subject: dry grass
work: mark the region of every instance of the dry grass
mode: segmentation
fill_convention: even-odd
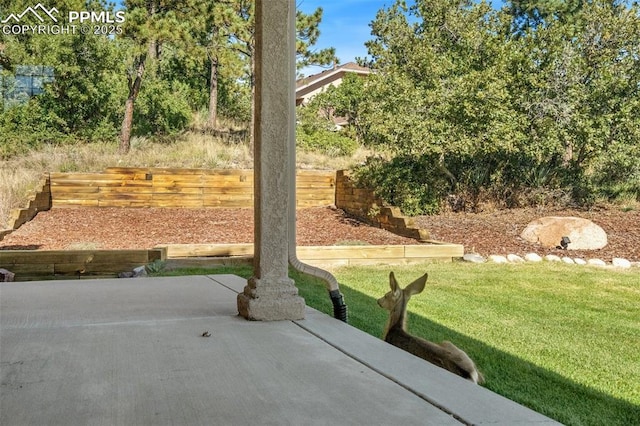
[[[12,215],[12,210],[23,207],[30,192],[34,190],[42,173],[32,169],[6,167],[3,163],[0,172],[0,230],[11,227]]]
[[[33,190],[44,172],[99,172],[108,167],[170,167],[220,169],[253,168],[253,155],[247,142],[236,138],[240,131],[229,124],[222,133],[215,134],[199,131],[188,132],[172,142],[159,142],[144,138],[133,138],[131,142],[131,152],[127,155],[117,154],[117,145],[102,143],[55,146],[51,145],[22,157],[0,162],[0,229],[9,228],[12,209],[25,207],[29,192]],[[307,169],[346,169],[357,163],[362,162],[370,152],[360,148],[352,157],[329,157],[315,153],[297,152],[297,167]]]

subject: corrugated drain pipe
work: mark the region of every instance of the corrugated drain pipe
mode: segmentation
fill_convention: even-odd
[[[338,281],[332,274],[325,270],[304,263],[298,259],[296,249],[296,196],[289,197],[288,216],[288,260],[290,265],[298,271],[318,278],[324,281],[333,305],[334,318],[347,322],[348,317],[347,312],[347,306],[344,301],[344,298],[340,291]],[[289,180],[291,194],[295,194],[296,184],[295,154],[292,162],[290,179]]]

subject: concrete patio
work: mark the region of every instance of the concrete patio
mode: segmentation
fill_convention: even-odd
[[[253,322],[238,316],[236,299],[247,281],[232,275],[166,278],[48,281],[0,284],[0,425],[266,425],[353,425],[534,424],[557,424],[552,420],[434,366],[311,308],[306,308],[304,321]]]

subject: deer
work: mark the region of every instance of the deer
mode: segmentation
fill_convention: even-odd
[[[438,344],[408,333],[406,329],[406,309],[411,296],[421,293],[425,287],[428,276],[427,273],[414,281],[403,289],[399,285],[392,271],[389,277],[391,290],[376,302],[379,306],[389,311],[389,318],[384,330],[382,339],[386,342],[471,381],[476,384],[482,383],[484,378],[477,368],[475,364],[467,354],[448,340]]]

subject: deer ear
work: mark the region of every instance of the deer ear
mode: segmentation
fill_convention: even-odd
[[[428,274],[424,274],[423,276],[417,279],[406,287],[405,290],[410,294],[408,295],[413,295],[421,293],[424,289],[428,276]]]
[[[393,272],[390,272],[389,277],[391,291],[395,293],[399,288],[399,286],[396,280]]]

